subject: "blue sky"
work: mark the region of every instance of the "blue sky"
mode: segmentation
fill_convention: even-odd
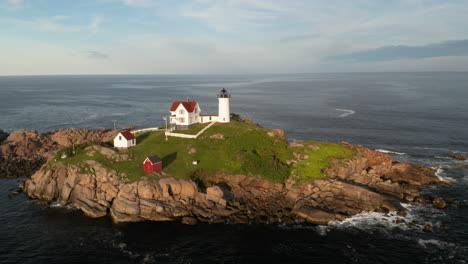
[[[468,71],[468,1],[454,0],[356,0],[352,1],[332,0],[327,1],[301,0],[192,0],[89,0],[0,0],[0,75],[83,74],[185,74],[347,72],[390,71]]]

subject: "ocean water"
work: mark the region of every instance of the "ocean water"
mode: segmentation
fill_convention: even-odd
[[[20,129],[37,130],[41,133],[66,127],[111,128],[115,119],[119,128],[131,126],[144,128],[163,125],[162,116],[167,115],[172,101],[189,98],[199,102],[204,114],[217,114],[217,94],[223,87],[232,93],[231,111],[252,119],[264,127],[285,129],[290,141],[310,139],[334,142],[345,141],[389,153],[398,161],[407,161],[437,168],[437,177],[458,184],[454,186],[443,185],[427,187],[424,192],[436,196],[451,197],[468,204],[468,169],[453,167],[454,162],[468,165],[468,161],[450,160],[449,155],[468,155],[468,72],[450,73],[366,73],[344,74],[254,75],[222,75],[52,76],[0,77],[0,129],[11,131]],[[399,216],[366,213],[326,226],[300,224],[288,226],[274,224],[262,225],[226,225],[204,224],[192,227],[174,223],[160,223],[150,222],[114,225],[109,218],[89,219],[77,210],[28,199],[24,194],[8,197],[18,184],[18,179],[0,179],[0,263],[185,263],[466,263],[468,258],[468,207],[453,207],[443,210],[437,210],[428,205],[404,205],[410,210],[406,220],[419,222],[414,227],[395,223]],[[448,224],[449,230],[437,229],[428,234],[421,229],[426,223],[436,226]]]

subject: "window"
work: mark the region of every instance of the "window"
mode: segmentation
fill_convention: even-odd
[[[179,122],[183,123],[184,122],[184,118],[179,118]]]
[[[122,138],[123,137],[119,136],[119,140],[122,140]]]
[[[212,119],[211,115],[209,118],[210,122]]]
[[[136,139],[133,139],[133,143],[135,146],[136,143]]]
[[[179,114],[184,114],[184,110],[182,108],[180,111],[179,109]]]
[[[195,107],[195,113],[199,112],[198,111],[197,107],[196,109]]]

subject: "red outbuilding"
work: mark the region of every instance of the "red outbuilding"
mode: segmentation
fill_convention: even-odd
[[[156,155],[148,157],[147,157],[143,163],[144,165],[144,171],[150,173],[154,172],[158,172],[162,170],[162,161],[160,157]]]

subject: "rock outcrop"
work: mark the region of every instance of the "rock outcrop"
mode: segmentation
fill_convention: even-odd
[[[38,134],[37,131],[15,131],[8,135],[1,130],[0,138],[7,136],[4,140],[0,140],[0,177],[12,178],[19,177],[29,177],[56,154],[55,152],[64,147],[90,142],[104,142],[112,140],[118,132],[107,129],[92,130],[72,128],[70,129],[63,129],[44,134]]]
[[[56,162],[54,166],[45,166],[24,183],[24,191],[32,198],[51,201],[55,200],[65,205],[71,205],[81,210],[90,217],[100,217],[108,215],[117,223],[149,220],[154,221],[180,221],[187,224],[195,224],[199,222],[221,223],[225,222],[248,223],[280,222],[289,224],[304,221],[317,224],[324,224],[334,220],[339,220],[364,211],[377,211],[381,212],[398,211],[403,215],[405,209],[400,205],[400,201],[414,201],[419,195],[418,188],[425,184],[440,182],[431,175],[432,171],[407,163],[396,163],[390,156],[361,147],[343,143],[347,147],[356,149],[357,153],[354,158],[336,161],[327,171],[329,178],[298,185],[290,178],[283,184],[243,175],[221,174],[203,177],[206,188],[201,188],[193,181],[172,178],[146,179],[146,177],[135,182],[126,182],[118,172],[111,170],[94,161],[87,161],[82,164],[72,165]],[[103,151],[95,147],[94,151]],[[302,143],[296,142],[296,147]]]

